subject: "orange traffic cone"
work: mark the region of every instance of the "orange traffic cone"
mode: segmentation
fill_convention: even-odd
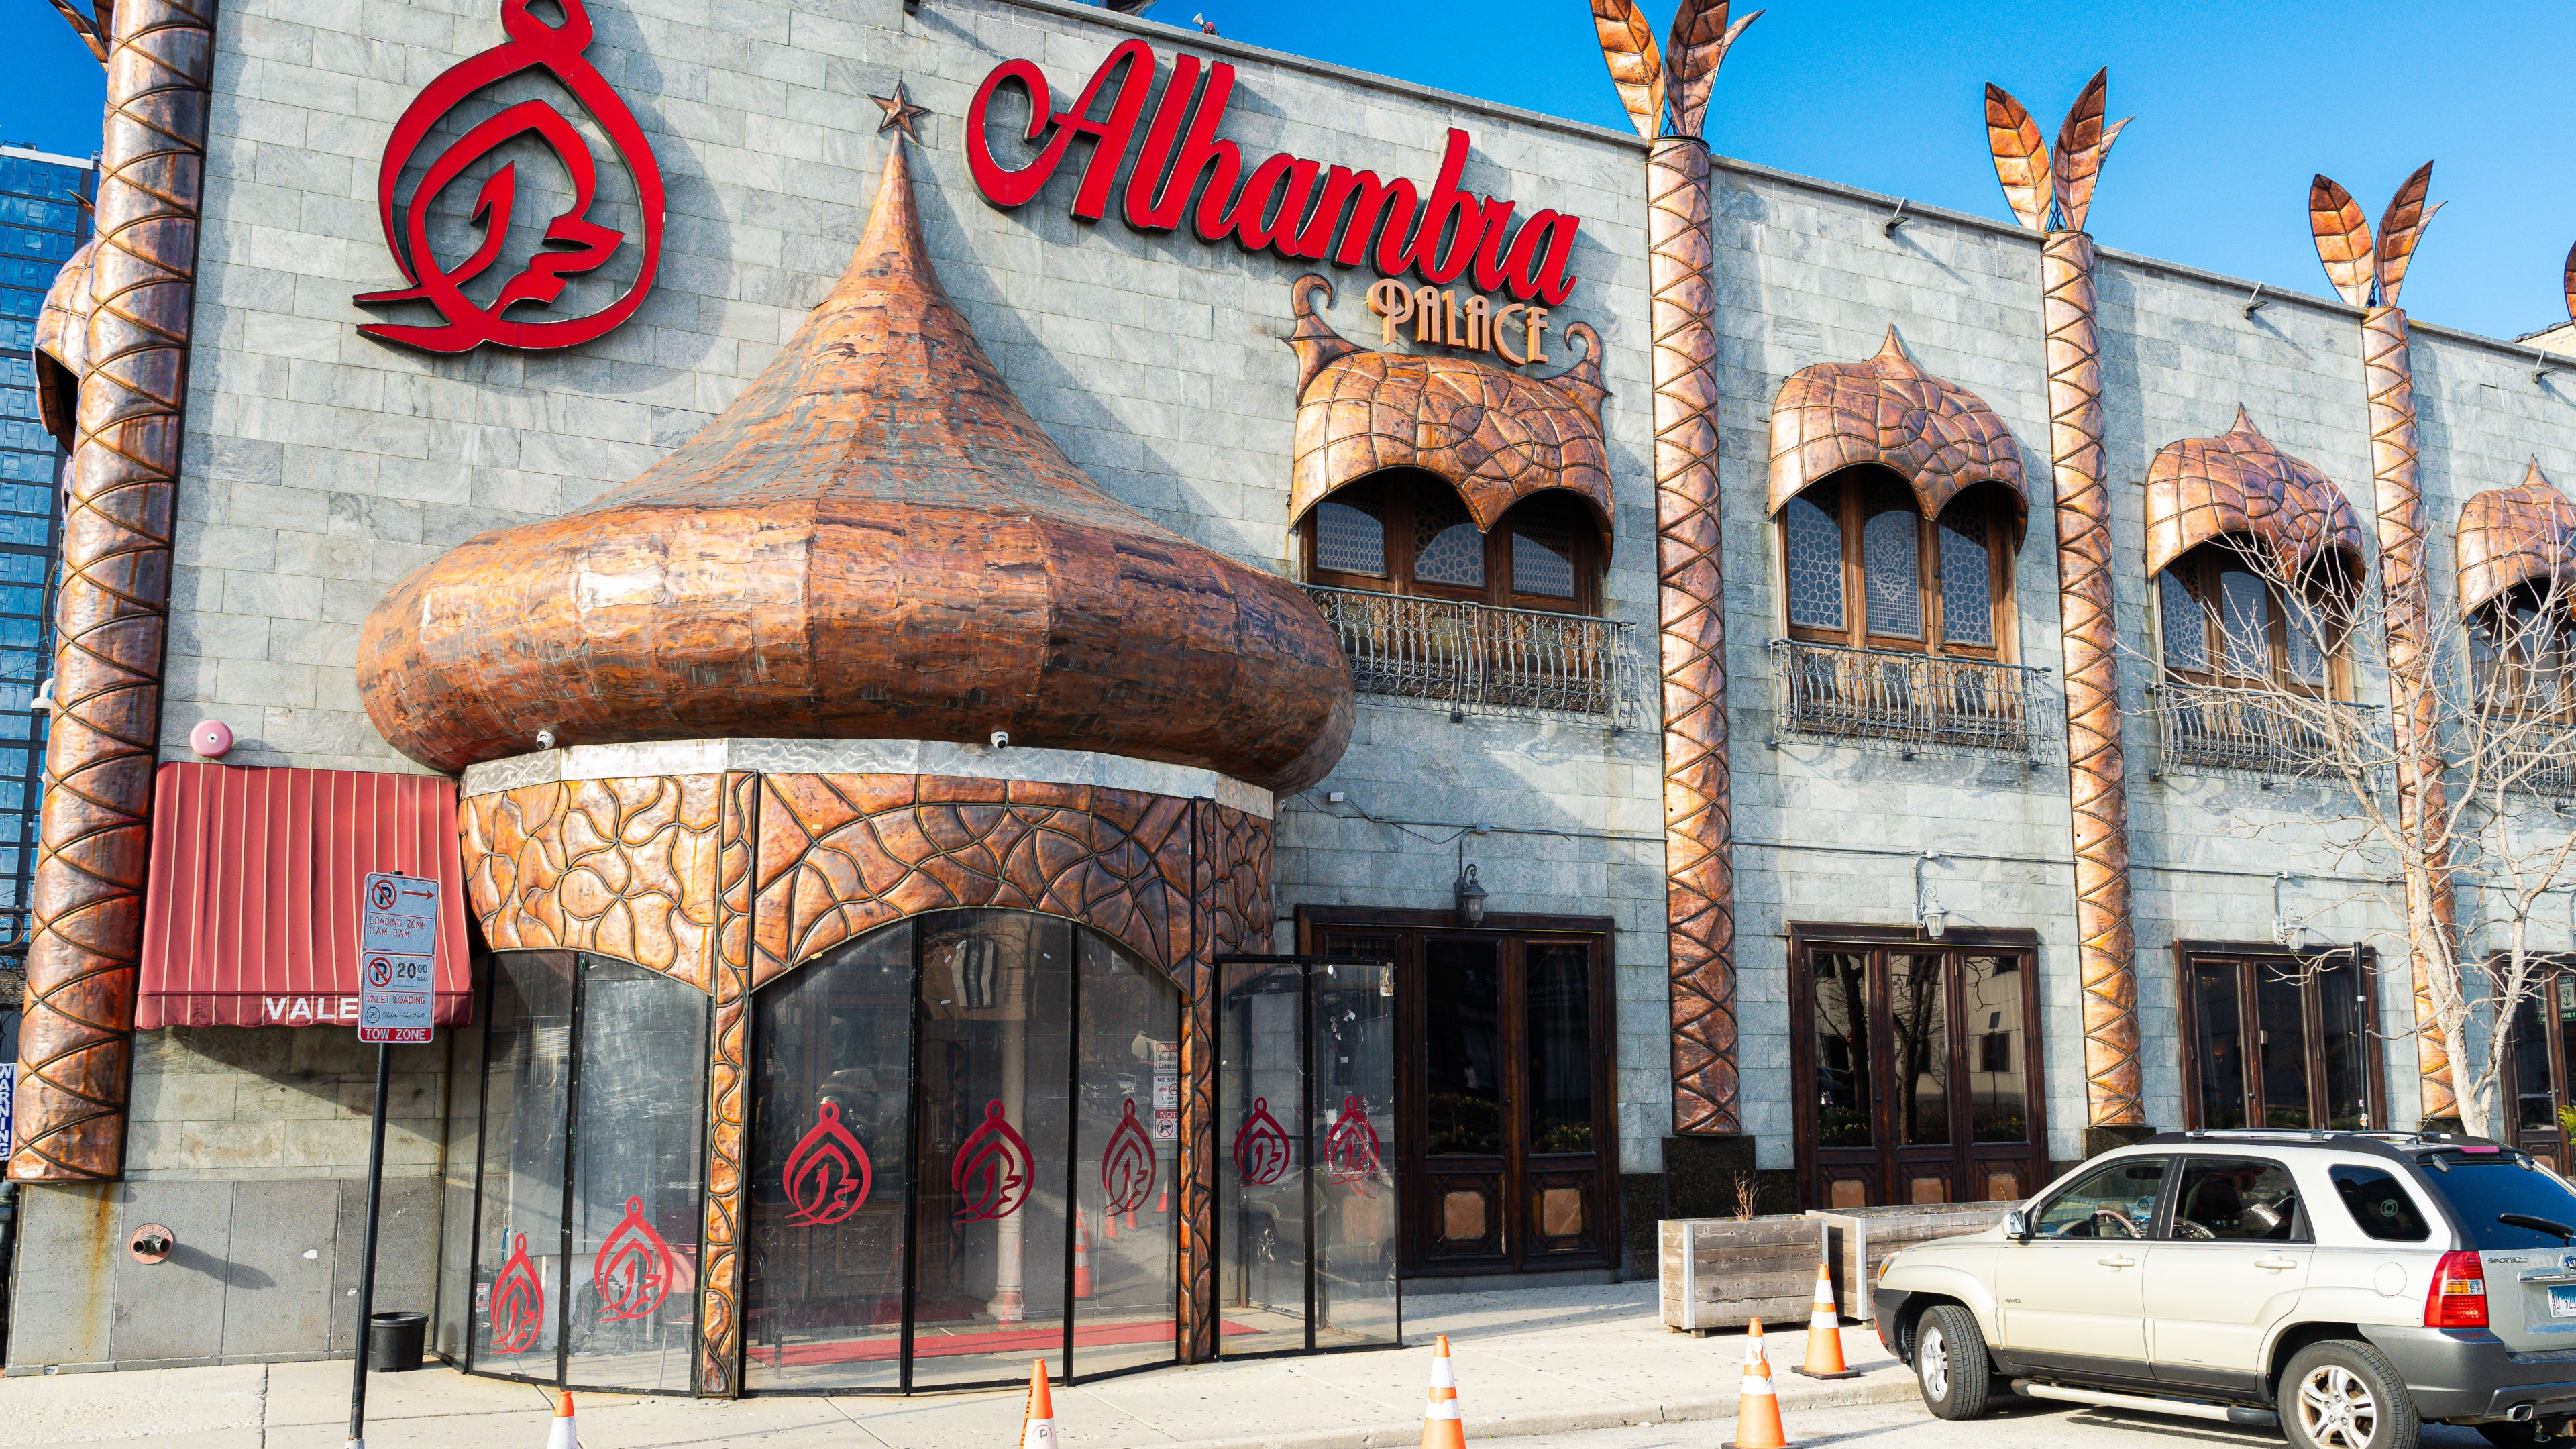
[[[1788,1444],[1765,1350],[1760,1320],[1756,1317],[1750,1324],[1739,1404],[1739,1422],[1736,1439],[1727,1444],[1724,1449],[1787,1449]]]
[[[1110,1242],[1119,1241],[1120,1235],[1117,1212],[1104,1209],[1104,1240]]]
[[[547,1449],[580,1449],[572,1394],[567,1390],[559,1395],[555,1415],[552,1421]]]
[[[1091,1299],[1094,1295],[1094,1280],[1089,1258],[1089,1243],[1086,1212],[1076,1211],[1077,1236],[1074,1251],[1073,1290],[1075,1299]]]
[[[1135,1231],[1138,1225],[1135,1211],[1131,1208],[1126,1214],[1126,1228],[1131,1232]]]
[[[1019,1449],[1062,1449],[1054,1426],[1048,1376],[1045,1361],[1041,1359],[1034,1361]]]
[[[1169,1211],[1169,1190],[1167,1183],[1162,1188],[1153,1211],[1158,1215],[1166,1215]]]
[[[1456,1385],[1450,1358],[1449,1342],[1445,1334],[1437,1336],[1434,1359],[1422,1435],[1422,1449],[1465,1449],[1463,1422],[1457,1400]]]
[[[1795,1370],[1805,1376],[1820,1379],[1837,1379],[1861,1376],[1848,1368],[1843,1354],[1838,1310],[1827,1263],[1820,1262],[1815,1285],[1810,1319],[1807,1331],[1805,1363]]]

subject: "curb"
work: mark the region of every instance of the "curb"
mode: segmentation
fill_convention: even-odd
[[[1641,1424],[1729,1421],[1737,1414],[1738,1398],[1730,1396],[1621,1407],[1599,1407],[1491,1418],[1471,1416],[1469,1426],[1474,1440],[1568,1433]],[[1410,1449],[1420,1443],[1421,1423],[1415,1422],[1294,1435],[1184,1441],[1169,1449]],[[1862,1381],[1782,1400],[1783,1412],[1913,1402],[1919,1396],[1912,1375],[1890,1365],[1892,1370],[1872,1374]]]

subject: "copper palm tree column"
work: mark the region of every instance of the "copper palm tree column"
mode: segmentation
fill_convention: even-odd
[[[2061,128],[2053,162],[2034,122],[2013,96],[1989,84],[1986,99],[1990,146],[2010,204],[2025,226],[2046,233],[2041,255],[2048,396],[2058,543],[2077,924],[2089,1124],[2094,1129],[2135,1129],[2147,1126],[2140,1095],[2139,1034],[2120,712],[2110,499],[2104,467],[2104,423],[2092,238],[2083,229],[2098,172],[2125,121],[2103,126],[2108,71],[2102,71],[2082,91]]]
[[[2312,233],[2331,282],[2347,302],[2366,311],[2361,326],[2393,724],[2398,733],[2397,774],[2400,835],[2423,846],[2420,860],[2402,874],[2408,924],[2422,1118],[2456,1118],[2458,1107],[2447,1050],[2437,1025],[2430,963],[2418,935],[2419,922],[2449,938],[2456,928],[2456,904],[2445,853],[2437,836],[2445,805],[2437,722],[2432,704],[2429,579],[2406,313],[2395,304],[2414,248],[2439,205],[2424,207],[2433,163],[2428,161],[2401,186],[2384,212],[2375,248],[2369,226],[2348,192],[2321,174],[2313,179],[2310,197]]]
[[[117,0],[106,40],[107,100],[96,209],[89,323],[57,600],[53,714],[33,881],[27,998],[20,1045],[13,1180],[102,1181],[121,1175],[152,777],[157,754],[175,495],[180,455],[213,44],[214,0]]]
[[[1666,855],[1673,1121],[1679,1135],[1731,1135],[1739,1132],[1730,768],[1719,474],[1708,150],[1700,135],[1716,76],[1727,50],[1760,12],[1729,25],[1727,0],[1682,0],[1662,51],[1632,0],[1592,0],[1596,29],[1615,86],[1639,134],[1650,141],[1647,172],[1658,538],[1659,625],[1665,765]],[[1674,134],[1661,134],[1669,97]]]

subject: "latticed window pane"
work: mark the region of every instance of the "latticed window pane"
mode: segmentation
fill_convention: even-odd
[[[1415,507],[1415,559],[1413,575],[1417,581],[1459,587],[1481,587],[1484,582],[1484,541],[1462,501],[1446,491],[1426,488],[1417,491]]]
[[[1512,588],[1522,594],[1569,600],[1576,596],[1572,536],[1569,530],[1525,527],[1517,527],[1512,534],[1513,563]]]
[[[1889,508],[1869,516],[1861,527],[1868,632],[1873,635],[1915,639],[1922,638],[1922,601],[1920,570],[1918,515],[1910,509]]]
[[[1790,623],[1798,626],[1837,629],[1846,627],[1843,572],[1843,537],[1837,520],[1803,495],[1789,500],[1785,512]]]
[[[2290,680],[2300,684],[2321,688],[2326,682],[2326,660],[2321,644],[2324,639],[2325,618],[2311,602],[2291,594],[2287,599],[2285,662]]]
[[[2208,668],[2206,622],[2202,604],[2177,572],[2170,570],[2160,575],[2161,607],[2165,664],[2172,669],[2199,671]]]
[[[2244,569],[2226,568],[2220,573],[2220,596],[2226,665],[2233,673],[2251,677],[2268,677],[2271,671],[2271,612],[2268,587],[2258,575]]]
[[[1344,495],[1324,502],[1317,507],[1315,531],[1316,567],[1324,570],[1383,578],[1386,572],[1385,504],[1372,490],[1367,495]]]
[[[1991,563],[1988,541],[1988,522],[1981,511],[1964,505],[1946,510],[1940,528],[1943,605],[1943,635],[1947,642],[1990,648],[1995,642]]]

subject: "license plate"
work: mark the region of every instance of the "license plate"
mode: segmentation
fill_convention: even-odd
[[[2549,1305],[2551,1318],[2576,1318],[2576,1285],[2561,1285],[2549,1287]]]

